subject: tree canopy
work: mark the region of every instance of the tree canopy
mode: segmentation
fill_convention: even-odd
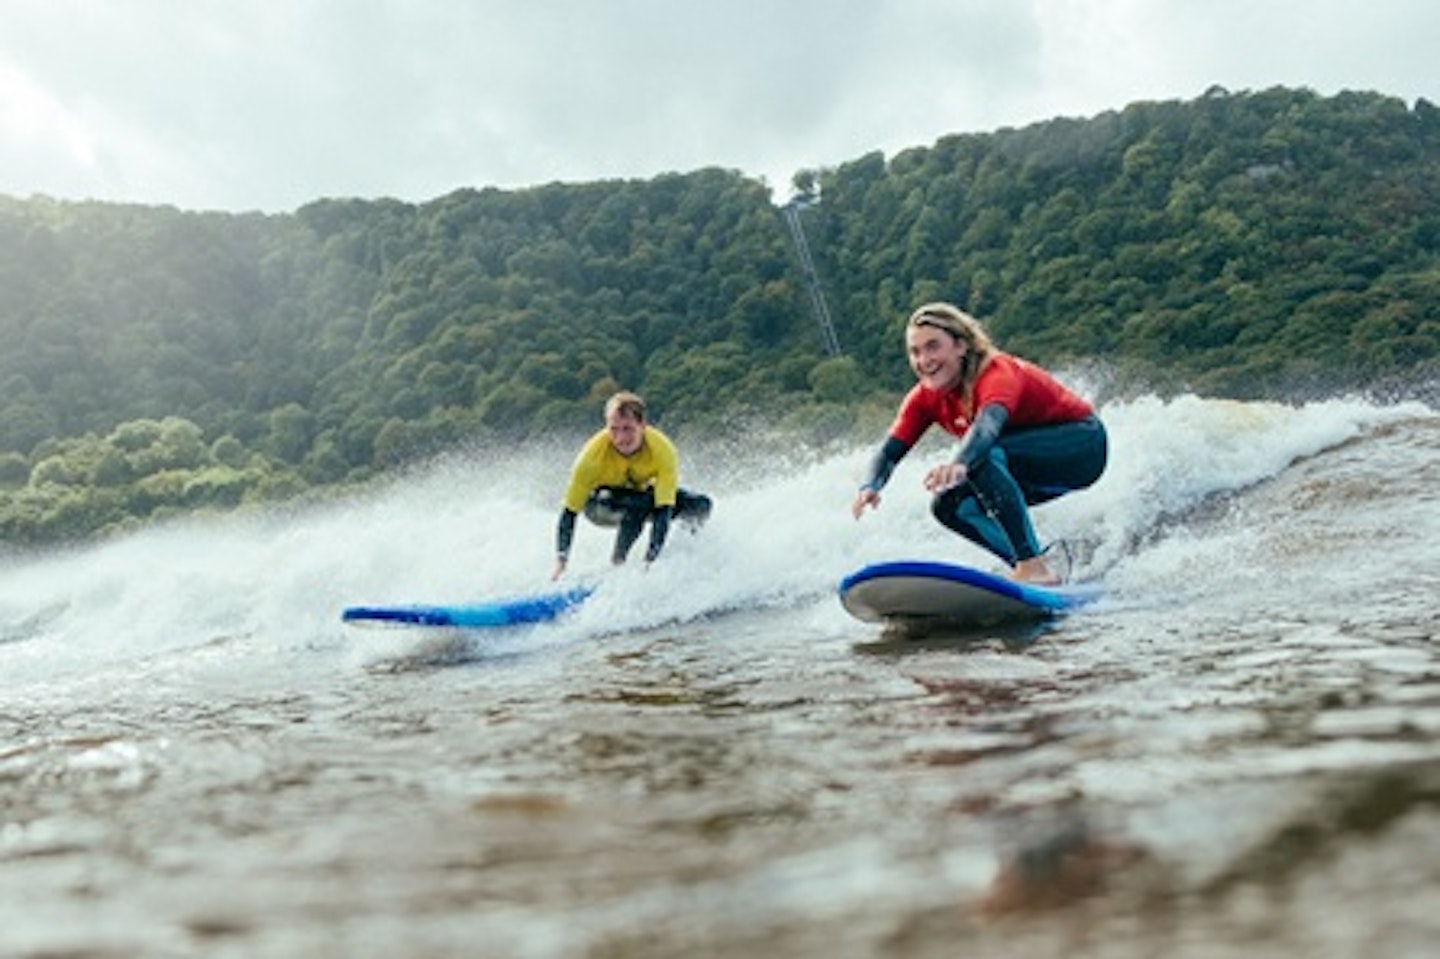
[[[1047,364],[1103,364],[1113,389],[1191,390],[1240,398],[1294,396],[1435,381],[1440,344],[1440,110],[1371,92],[1322,97],[1301,88],[1235,93],[1215,88],[1193,101],[1142,102],[1098,116],[940,139],[936,144],[796,174],[797,209],[816,272],[808,276],[766,185],[724,169],[510,191],[464,189],[425,203],[327,198],[282,215],[199,213],[152,206],[0,199],[0,530],[12,545],[81,536],[181,510],[230,507],[349,484],[461,442],[588,431],[610,391],[638,389],[670,429],[718,424],[740,415],[839,430],[846,409],[891,398],[909,383],[899,331],[914,304],[948,298],[983,319],[1001,347]],[[811,296],[813,281],[829,306],[840,356],[828,352]]]

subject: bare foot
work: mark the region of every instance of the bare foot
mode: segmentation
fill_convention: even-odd
[[[1062,582],[1059,576],[1050,569],[1043,557],[1038,556],[1029,559],[1018,561],[1013,569],[1011,578],[1017,581],[1036,585],[1051,586],[1058,586]]]

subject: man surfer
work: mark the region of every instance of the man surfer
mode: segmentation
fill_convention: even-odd
[[[653,563],[664,546],[672,518],[699,526],[707,520],[713,507],[710,498],[678,487],[679,459],[675,446],[661,430],[647,423],[644,400],[634,392],[621,391],[610,397],[604,408],[605,427],[588,439],[575,460],[558,522],[556,538],[557,561],[551,579],[559,579],[566,568],[579,512],[599,526],[618,528],[611,559],[614,564],[623,564],[647,520],[652,531],[644,561]]]

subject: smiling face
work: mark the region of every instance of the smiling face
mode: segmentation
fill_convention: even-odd
[[[644,441],[644,422],[626,411],[617,409],[607,413],[606,424],[611,443],[618,452],[625,456],[630,456],[639,451]]]
[[[961,380],[962,361],[968,351],[967,344],[947,331],[928,325],[910,325],[906,331],[906,344],[910,365],[920,383],[931,390],[946,390],[958,386]]]

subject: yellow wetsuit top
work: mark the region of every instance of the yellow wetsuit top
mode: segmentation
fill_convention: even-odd
[[[588,441],[577,456],[563,503],[565,509],[578,514],[583,510],[590,494],[603,486],[642,491],[653,486],[655,507],[675,506],[677,494],[679,463],[676,447],[658,428],[646,424],[641,448],[629,456],[622,455],[612,444],[607,429],[601,429]]]

